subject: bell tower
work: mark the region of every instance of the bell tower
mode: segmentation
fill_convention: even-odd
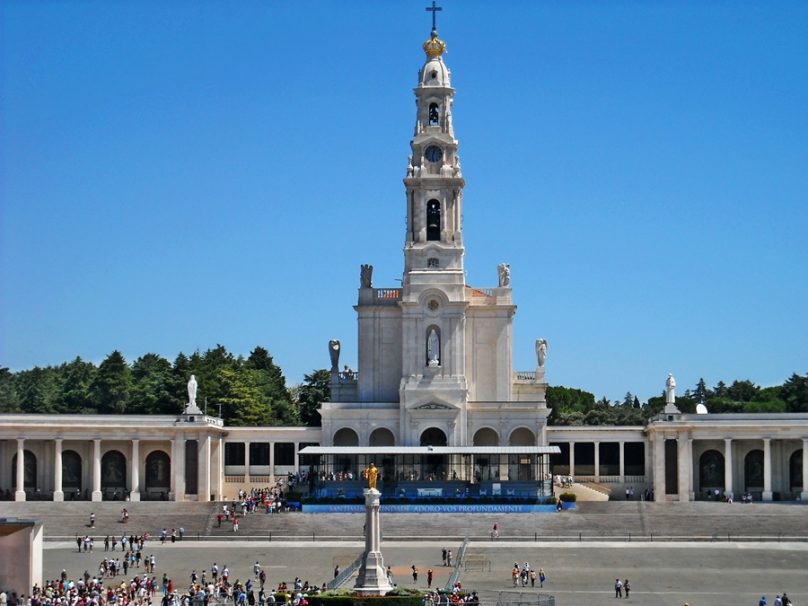
[[[447,46],[438,36],[434,18],[436,8],[433,4],[433,27],[430,37],[422,46],[426,56],[415,91],[416,120],[405,182],[407,217],[404,253],[405,262],[401,302],[402,316],[402,375],[400,391],[401,429],[405,444],[417,445],[425,441],[440,441],[440,431],[445,435],[448,446],[466,444],[466,407],[468,398],[465,345],[466,302],[462,221],[462,198],[464,185],[452,119],[452,107],[455,92],[451,85],[451,72],[442,59]]]

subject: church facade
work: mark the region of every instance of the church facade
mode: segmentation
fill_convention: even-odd
[[[414,133],[404,184],[407,223],[404,238],[404,270],[401,288],[373,287],[371,265],[362,265],[357,306],[359,372],[339,371],[339,341],[330,342],[332,400],[320,410],[325,444],[337,446],[377,445],[432,446],[533,446],[545,443],[546,415],[544,368],[546,341],[537,341],[537,366],[526,373],[512,371],[513,304],[509,266],[499,265],[497,287],[472,287],[465,283],[463,224],[463,177],[453,119],[454,90],[451,85],[451,73],[443,59],[445,45],[435,30],[423,46],[426,56],[415,90],[417,108]]]
[[[680,414],[671,384],[666,411],[646,425],[628,427],[548,426],[546,400],[547,342],[536,340],[536,368],[516,372],[512,367],[513,319],[516,312],[508,265],[497,267],[497,286],[475,287],[465,284],[463,225],[463,176],[453,118],[454,89],[443,56],[446,47],[434,30],[424,45],[425,58],[415,90],[417,107],[415,130],[404,183],[406,216],[403,281],[401,287],[374,287],[372,265],[362,265],[356,310],[358,319],[358,370],[340,369],[340,342],[329,341],[332,399],[321,407],[322,427],[224,427],[222,421],[195,408],[195,388],[185,412],[177,416],[67,415],[0,414],[0,494],[8,499],[87,500],[121,499],[218,500],[234,497],[238,489],[267,486],[280,477],[309,469],[308,452],[326,452],[353,477],[375,453],[414,453],[431,462],[443,452],[451,464],[441,467],[442,479],[453,482],[458,469],[481,496],[485,477],[496,482],[546,481],[548,475],[561,475],[610,489],[612,496],[621,496],[627,487],[638,493],[652,492],[657,500],[683,501],[749,494],[760,500],[808,500],[808,414]],[[407,469],[405,460],[393,470],[420,492],[430,490],[417,484],[437,480]]]

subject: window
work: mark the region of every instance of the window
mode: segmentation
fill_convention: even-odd
[[[438,268],[439,266],[439,259],[437,258],[429,258],[427,261],[427,267],[430,268]]]

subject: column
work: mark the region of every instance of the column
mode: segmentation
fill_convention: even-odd
[[[595,441],[594,444],[594,468],[595,482],[600,482],[600,451],[599,447],[601,442]]]
[[[299,442],[294,442],[294,459],[295,473],[299,473]]]
[[[16,484],[15,501],[26,501],[26,494],[24,488],[24,439],[17,439],[16,479]]]
[[[275,483],[274,462],[275,464],[274,449],[274,442],[269,442],[269,462],[270,468],[269,472],[270,478],[270,483],[273,484]]]
[[[624,452],[625,442],[621,441],[617,444],[619,444],[619,483],[625,483],[625,454]]]
[[[666,501],[665,488],[665,438],[663,432],[657,432],[653,434],[653,448],[654,452],[653,459],[653,480],[654,500],[661,502]]]
[[[800,497],[801,501],[808,501],[808,438],[803,438],[802,443],[802,489]]]
[[[211,440],[210,435],[206,435],[199,443],[199,451],[198,455],[199,467],[199,480],[197,500],[201,502],[210,502],[210,491],[211,483],[210,479],[211,447]]]
[[[54,474],[54,484],[53,501],[64,501],[62,469],[62,454],[63,440],[58,437],[55,441]]]
[[[132,439],[132,452],[130,460],[130,477],[131,481],[130,488],[130,501],[140,501],[140,488],[139,471],[140,467],[139,458],[139,439]]]
[[[244,482],[249,484],[250,480],[250,442],[245,440],[244,445],[245,450],[244,467]]]
[[[224,474],[223,457],[224,443],[223,438],[219,437],[214,444],[214,459],[215,463],[214,484],[213,491],[215,500],[219,501],[223,501],[223,484]]]
[[[575,442],[572,440],[569,444],[569,475],[574,478],[575,474],[575,463],[574,450]]]
[[[764,484],[762,498],[763,501],[771,501],[773,497],[772,490],[772,473],[771,450],[771,438],[763,438],[764,452]]]
[[[680,502],[686,502],[691,499],[692,485],[691,479],[692,473],[692,441],[687,433],[680,433],[677,437],[677,456],[678,478],[678,498]]]
[[[93,442],[93,466],[92,489],[91,501],[98,502],[102,501],[101,482],[101,440],[96,438]]]
[[[184,501],[186,492],[185,475],[185,441],[184,436],[176,436],[172,442],[172,455],[171,468],[173,495],[174,501]]]
[[[725,460],[725,486],[724,488],[725,496],[734,500],[733,460],[732,457],[732,439],[728,438],[725,438],[725,450],[724,454]]]

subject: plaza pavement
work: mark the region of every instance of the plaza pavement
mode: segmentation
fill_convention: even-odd
[[[462,570],[460,580],[464,587],[479,590],[483,604],[496,604],[499,594],[515,595],[509,572],[515,560],[545,569],[548,580],[544,591],[555,596],[557,606],[593,606],[615,604],[613,585],[615,577],[629,578],[633,589],[630,599],[622,601],[636,605],[681,606],[686,601],[692,606],[707,604],[756,605],[762,594],[772,603],[775,593],[787,591],[797,606],[808,602],[808,543],[630,543],[624,542],[540,543],[479,541],[470,543],[466,562],[475,562],[475,570]],[[262,542],[233,539],[228,541],[191,541],[162,545],[154,541],[145,548],[145,555],[156,555],[158,580],[165,571],[182,588],[189,583],[191,570],[208,570],[214,561],[231,569],[231,579],[247,580],[257,559],[266,570],[269,582],[274,585],[283,580],[290,584],[296,575],[315,584],[331,578],[335,564],[346,567],[362,550],[360,541]],[[451,570],[441,565],[441,547],[448,547],[456,553],[460,543],[430,541],[386,542],[381,545],[386,563],[392,565],[397,584],[413,587],[410,566],[414,563],[420,570],[418,587],[426,587],[426,571],[431,566],[435,572],[435,584],[443,586]],[[75,545],[67,542],[49,542],[44,549],[45,576],[54,577],[64,568],[71,577],[77,577],[87,570],[93,573],[104,554],[102,548],[91,554],[76,554]],[[516,589],[517,594],[537,595],[537,589]]]
[[[441,566],[440,551],[445,545],[456,553],[464,536],[472,537],[466,560],[475,568],[462,571],[460,578],[465,587],[480,590],[484,604],[495,604],[500,591],[513,591],[509,570],[516,561],[545,569],[549,581],[546,591],[556,596],[558,606],[614,604],[614,577],[629,578],[634,589],[628,603],[653,605],[756,604],[764,593],[772,604],[775,593],[787,590],[796,605],[808,604],[808,506],[799,504],[761,504],[608,502],[580,504],[577,511],[535,514],[382,514],[383,552],[399,583],[411,587],[410,565],[420,568],[419,585],[425,586],[427,568],[434,568],[438,585],[444,585],[450,570]],[[345,567],[361,552],[362,514],[253,514],[245,517],[236,536],[229,528],[215,529],[215,503],[128,503],[133,518],[127,526],[117,521],[122,503],[0,503],[0,515],[43,519],[45,526],[45,576],[54,577],[65,567],[70,576],[96,571],[103,554],[103,535],[149,531],[155,537],[161,527],[187,527],[186,540],[173,545],[150,541],[144,552],[157,556],[157,577],[166,572],[183,588],[189,580],[191,569],[209,569],[214,561],[230,566],[233,578],[246,578],[257,559],[263,564],[273,584],[299,576],[318,585],[332,576],[335,564]],[[97,538],[94,554],[76,554],[74,535],[88,533]],[[493,542],[488,536],[494,521],[501,525],[503,537]],[[86,525],[90,512],[96,512],[97,526],[93,532]]]

